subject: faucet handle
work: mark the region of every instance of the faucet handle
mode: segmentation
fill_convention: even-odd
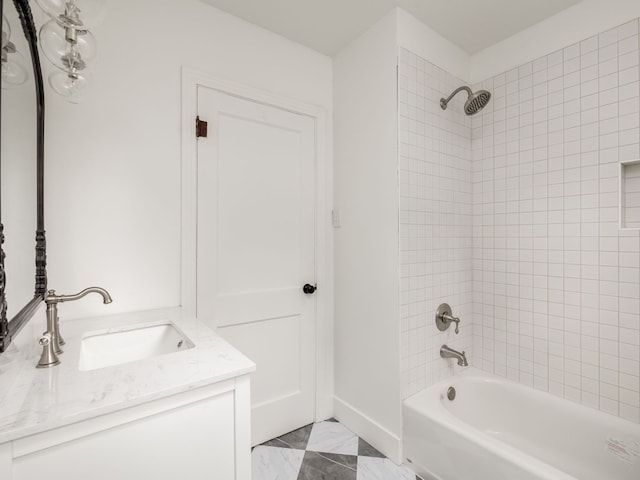
[[[455,332],[457,335],[459,332],[459,327],[460,319],[456,317],[453,317],[451,308],[448,304],[444,303],[437,308],[436,314],[436,323],[438,330],[443,331],[447,330],[452,323],[456,323]]]
[[[55,352],[53,348],[53,340],[51,331],[45,331],[38,341],[38,342],[43,348],[41,356],[36,368],[47,368],[52,367],[59,364],[60,361]]]
[[[448,324],[449,323],[455,322],[455,334],[459,334],[459,326],[460,320],[458,317],[454,317],[450,314],[444,313],[443,316],[444,322],[445,320]]]
[[[49,332],[44,332],[42,336],[40,337],[38,341],[39,345],[44,346],[46,346],[50,344],[51,340],[51,333]]]

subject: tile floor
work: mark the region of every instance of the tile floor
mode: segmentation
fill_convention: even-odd
[[[252,450],[252,480],[421,480],[406,467],[396,465],[373,447],[335,420],[331,419],[315,424],[311,424],[257,446]]]

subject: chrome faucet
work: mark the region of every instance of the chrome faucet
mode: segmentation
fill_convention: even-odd
[[[457,350],[452,349],[446,345],[443,345],[440,350],[440,356],[443,358],[453,358],[457,359],[457,364],[460,366],[468,366],[468,364],[465,353],[464,351],[460,352],[456,351]]]
[[[90,293],[97,293],[102,296],[104,305],[112,302],[112,298],[105,289],[98,287],[89,287],[74,295],[56,295],[55,290],[49,290],[45,299],[47,320],[47,330],[40,339],[39,342],[43,347],[43,351],[40,360],[36,366],[38,368],[46,368],[54,366],[60,363],[59,358],[56,356],[64,352],[60,346],[65,344],[60,334],[57,304],[65,302],[78,300]]]

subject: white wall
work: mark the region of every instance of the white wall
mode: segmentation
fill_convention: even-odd
[[[479,82],[580,41],[590,36],[617,26],[640,16],[640,3],[636,0],[585,0],[531,27],[473,55],[470,60],[470,83]]]
[[[452,359],[441,359],[439,349],[444,344],[466,353],[472,366],[474,362],[472,343],[474,329],[472,301],[472,196],[471,119],[463,111],[464,95],[455,96],[444,112],[439,105],[440,98],[448,96],[463,81],[406,49],[400,48],[399,68],[399,145],[400,191],[401,353],[402,394],[405,398],[440,380],[451,376],[460,369]],[[442,302],[450,304],[454,315],[461,318],[458,335],[453,326],[443,333],[435,326],[435,311]]]
[[[397,37],[398,45],[414,53],[420,57],[448,72],[452,75],[468,83],[470,78],[470,55],[457,46],[434,31],[405,10],[397,8]]]
[[[400,177],[402,376],[403,395],[412,393],[444,374],[437,358],[431,359],[435,343],[430,335],[432,307],[424,308],[435,292],[429,277],[442,272],[435,262],[445,251],[430,251],[435,236],[429,233],[429,209],[437,207],[437,200],[422,206],[429,182],[443,172],[436,170],[424,179],[420,175],[429,168],[430,154],[447,136],[445,111],[430,118],[430,110],[438,96],[431,93],[451,81],[449,71],[464,77],[465,60],[471,64],[470,78],[487,79],[474,86],[494,92],[488,108],[473,118],[474,171],[473,200],[473,314],[463,296],[472,289],[462,287],[462,304],[473,327],[474,345],[470,363],[494,373],[634,421],[640,421],[639,292],[640,266],[638,232],[618,230],[618,161],[639,159],[638,134],[638,20],[640,3],[620,0],[601,2],[587,0],[469,58],[462,56],[408,14],[399,10],[398,39],[410,51],[400,63]],[[463,137],[452,146],[457,149],[465,144],[465,126],[453,124],[453,131]],[[443,68],[430,79],[428,60]],[[459,273],[463,283],[469,274],[462,269]],[[449,286],[449,295],[456,296],[455,284]],[[443,208],[465,206],[451,203]]]
[[[400,195],[398,149],[397,58],[399,46],[413,49],[431,61],[455,72],[455,76],[468,78],[469,55],[401,9],[395,9],[334,58],[334,76],[335,208],[340,210],[343,225],[335,231],[335,352],[336,417],[364,437],[391,458],[400,461],[398,445],[401,434],[400,402],[403,389],[408,392],[410,378],[409,341],[400,342],[400,316],[409,310],[408,302],[402,301],[406,308],[401,306],[401,272],[406,273],[406,265],[400,265],[400,254],[405,262],[408,257],[401,251],[400,210]],[[457,289],[452,301],[459,305],[459,314],[470,310]],[[471,157],[468,129],[466,157]],[[408,288],[402,287],[403,298],[408,297]],[[410,330],[403,325],[405,341]],[[401,381],[401,357],[404,375]],[[406,274],[402,282],[410,282]],[[424,381],[427,373],[420,371]]]
[[[640,159],[639,22],[635,19],[620,26],[590,37],[481,82],[495,94],[486,109],[473,120],[474,186],[474,290],[478,329],[474,330],[476,363],[486,370],[536,388],[640,423],[640,231],[619,229],[619,162]]]
[[[93,284],[108,288],[115,302],[107,307],[94,298],[64,305],[62,318],[180,305],[180,82],[182,65],[195,68],[216,76],[324,107],[331,117],[332,99],[332,64],[329,58],[194,0],[136,0],[113,0],[109,3],[106,21],[94,30],[99,49],[94,68],[92,91],[82,105],[69,105],[52,92],[47,91],[46,214],[49,285],[62,293],[73,293]]]
[[[426,338],[432,316],[430,303],[447,296],[447,292],[437,292],[426,283],[441,274],[446,265],[438,265],[434,252],[457,262],[457,283],[452,281],[449,295],[458,302],[464,319],[463,332],[475,332],[478,338],[492,331],[484,324],[476,326],[471,308],[469,281],[471,272],[470,243],[460,244],[460,248],[448,251],[449,242],[432,251],[424,242],[429,224],[416,209],[425,186],[416,183],[421,174],[420,155],[436,150],[429,140],[438,141],[448,134],[457,135],[468,143],[471,133],[470,127],[462,121],[443,127],[446,117],[428,118],[429,109],[425,102],[423,108],[425,129],[421,139],[409,111],[400,114],[400,120],[409,122],[400,128],[400,189],[401,199],[400,212],[401,322],[403,335],[400,347],[403,393],[408,394],[452,371],[441,368],[434,348],[441,338],[460,341],[461,348],[469,348],[469,338],[441,335]],[[384,100],[373,106],[373,80],[380,75],[382,55],[372,58],[372,51],[386,51],[379,45],[382,22],[335,58],[336,152],[336,207],[342,209],[343,222],[347,225],[346,202],[351,201],[363,211],[368,204],[357,205],[354,201],[358,193],[375,189],[379,191],[369,202],[374,212],[381,208],[377,201],[390,185],[382,185],[376,169],[380,167],[380,153],[372,148],[386,145],[389,130],[381,130],[384,121],[371,114],[384,107],[387,92],[394,87],[392,80],[376,94]],[[424,102],[434,101],[445,92],[425,91],[429,88],[439,89],[444,85],[454,88],[454,77],[463,82],[473,77],[472,67],[479,58],[490,71],[512,62],[517,65],[532,59],[537,49],[552,51],[565,47],[568,38],[584,39],[584,32],[597,33],[602,25],[634,18],[638,4],[629,2],[613,2],[614,13],[599,15],[606,7],[587,1],[564,13],[511,38],[493,52],[490,60],[482,59],[483,51],[472,58],[401,9],[396,10],[396,44],[418,55],[415,61],[432,62],[431,68],[441,72],[429,81],[416,73],[416,90],[423,87]],[[377,370],[365,361],[357,362],[358,355],[367,360],[370,347],[389,348],[394,345],[391,340],[378,344],[375,338],[359,339],[363,330],[372,328],[352,314],[371,308],[389,308],[393,299],[380,290],[369,305],[362,304],[363,295],[354,295],[352,282],[365,271],[370,285],[381,283],[387,255],[379,248],[374,271],[363,259],[376,258],[361,244],[365,237],[377,237],[374,242],[389,232],[386,224],[381,222],[372,232],[369,225],[361,225],[359,232],[336,231],[337,304],[336,358],[337,406],[349,395],[353,402],[361,402],[355,390],[363,386],[362,376]],[[377,398],[357,409],[369,413],[372,420],[380,422],[384,417],[376,408],[382,401]],[[490,344],[476,343],[477,359],[471,353],[471,362],[481,367]],[[465,187],[469,187],[469,169],[461,168],[450,180],[460,179]],[[471,220],[469,211],[459,211],[462,217],[466,217],[468,230]],[[462,201],[454,207],[469,208],[472,202]],[[464,163],[466,153],[458,152],[457,158]],[[473,203],[479,206],[484,197],[480,196]],[[369,113],[369,120],[361,117],[363,111]],[[370,392],[366,389],[361,392],[363,399]],[[438,135],[433,132],[438,128],[445,128]],[[366,153],[358,163],[359,152]],[[453,226],[464,229],[464,222]],[[388,376],[387,384],[396,381]],[[396,288],[391,283],[384,288]],[[450,148],[446,153],[454,157]],[[368,157],[377,161],[363,161]],[[443,211],[452,205],[443,205]]]
[[[399,442],[401,425],[399,363],[398,179],[397,142],[396,15],[394,10],[337,55],[334,60],[334,206],[341,211],[342,226],[334,231],[335,253],[335,389],[337,418],[391,458],[399,462]]]
[[[459,368],[453,361],[440,359],[439,348],[444,344],[466,352],[472,360],[472,333],[474,328],[471,285],[471,166],[470,121],[462,111],[464,95],[456,96],[445,113],[439,107],[439,98],[448,96],[455,88],[467,83],[470,76],[470,55],[431,29],[405,10],[397,9],[397,40],[400,50],[399,73],[399,100],[400,240],[401,307],[400,312],[401,338],[401,389],[404,398],[441,379],[453,375]],[[455,335],[452,328],[443,333],[437,330],[434,320],[435,310],[443,301],[451,305],[455,315],[462,318],[461,335]]]
[[[640,3],[636,0],[585,0],[471,56],[459,47],[441,36],[405,10],[397,7],[398,45],[412,52],[464,81],[469,84],[475,83],[517,67],[524,63],[563,48],[590,36],[617,26],[627,21],[640,16]]]

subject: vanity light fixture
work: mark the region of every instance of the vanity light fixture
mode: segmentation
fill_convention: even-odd
[[[11,31],[9,24],[4,15],[2,18],[2,42],[0,54],[1,56],[1,81],[3,90],[24,84],[28,77],[27,68],[23,65],[26,65],[26,61],[22,55],[17,50],[14,43],[10,41]]]
[[[71,103],[78,103],[89,81],[87,66],[96,56],[96,45],[95,38],[86,25],[96,24],[102,17],[104,12],[105,0],[37,0],[38,5],[52,18],[41,27],[39,34],[40,43],[45,57],[59,70],[48,76],[49,83],[53,90]]]

